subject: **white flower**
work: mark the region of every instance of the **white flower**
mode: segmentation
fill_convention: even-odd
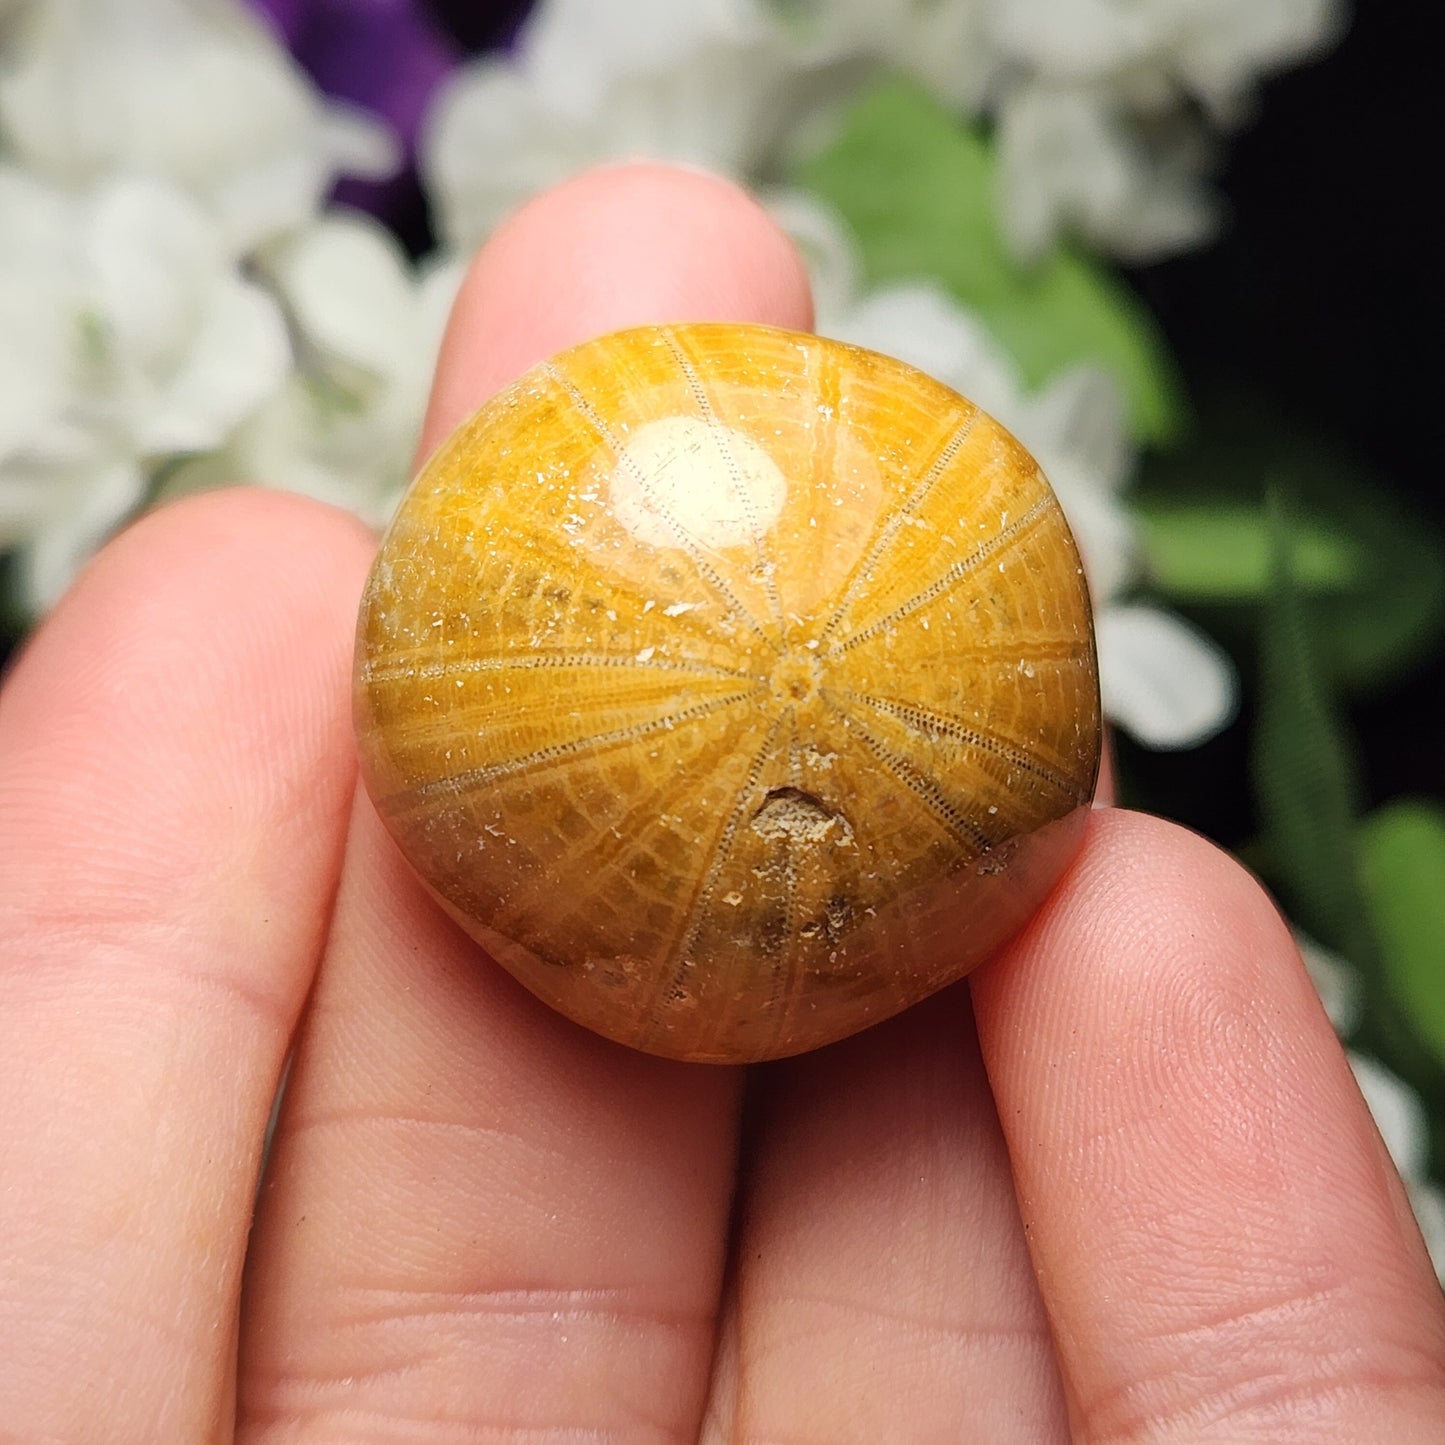
[[[670,0],[543,0],[532,13],[511,58],[483,58],[457,71],[438,97],[423,145],[423,163],[447,239],[456,249],[469,250],[511,209],[537,191],[595,162],[641,156],[694,164],[727,174],[750,175],[775,141],[794,102],[787,80],[793,57],[780,32],[751,0],[710,0],[686,5]]]
[[[1235,119],[1244,110],[1261,75],[1317,55],[1339,38],[1348,22],[1345,0],[1271,0],[1267,5],[1255,0],[1194,0],[1184,7],[1174,29],[1174,67],[1183,84],[1221,119]]]
[[[1358,1084],[1405,1187],[1426,1244],[1441,1280],[1445,1283],[1445,1194],[1426,1177],[1429,1150],[1427,1119],[1422,1102],[1402,1080],[1374,1060],[1351,1052],[1348,1056]]]
[[[1182,619],[1146,603],[1115,603],[1098,608],[1096,622],[1101,694],[1106,715],[1147,746],[1162,750],[1191,748],[1208,739],[1234,718],[1238,702],[1237,680],[1229,658],[1210,637]]]
[[[639,156],[693,163],[757,184],[799,147],[823,142],[842,105],[880,69],[913,75],[957,110],[993,113],[1001,140],[1000,201],[1006,233],[1019,255],[1037,257],[1068,227],[1107,250],[1139,261],[1200,243],[1215,227],[1215,204],[1202,183],[1209,158],[1206,130],[1185,101],[1202,100],[1218,121],[1236,114],[1262,72],[1322,46],[1338,28],[1340,0],[860,0],[538,0],[512,56],[479,60],[458,72],[437,100],[423,148],[424,165],[449,243],[470,249],[524,198],[591,164]]]
[[[977,109],[996,64],[996,53],[987,41],[982,0],[768,0],[770,7],[784,19],[813,58],[838,62],[864,60],[913,76],[941,98],[960,108]]]
[[[269,295],[239,274],[214,224],[184,194],[163,182],[121,176],[73,196],[9,168],[0,169],[0,440],[0,546],[21,544],[23,583],[32,606],[51,602],[92,547],[135,506],[156,463],[169,455],[215,446],[247,411],[282,383],[290,361],[283,319]]]
[[[1149,125],[1150,143],[1144,140],[1144,127],[1105,90],[1036,83],[1015,85],[1003,98],[998,114],[999,210],[1003,229],[1017,255],[1034,259],[1048,252],[1065,229],[1075,231],[1100,248],[1134,261],[1149,260],[1203,243],[1216,230],[1215,204],[1201,181],[1208,155],[1202,131],[1166,114]]]
[[[1174,90],[1185,89],[1221,117],[1237,111],[1265,72],[1314,53],[1338,34],[1344,13],[1341,0],[1129,0],[985,0],[990,38],[1003,56],[1046,79],[1069,84],[1107,79],[1124,95],[1157,98]]]
[[[223,449],[178,469],[167,481],[168,494],[239,480],[253,481],[297,491],[345,507],[376,523],[386,519],[409,479],[442,330],[461,276],[461,262],[447,261],[417,273],[386,229],[361,214],[334,213],[267,251],[261,260],[290,316],[300,353],[298,369],[284,389],[244,421]]]
[[[1149,605],[1120,600],[1137,573],[1136,529],[1120,495],[1135,465],[1121,395],[1111,376],[1096,367],[1069,367],[1038,392],[1028,393],[1013,362],[975,318],[934,282],[899,283],[850,297],[845,286],[859,271],[849,260],[846,232],[820,203],[792,195],[771,198],[772,213],[785,225],[799,226],[805,258],[818,267],[817,331],[906,360],[968,397],[1014,432],[1035,456],[1057,493],[1080,548],[1094,600],[1103,700],[1108,715],[1149,747],[1179,748],[1197,745],[1230,721],[1236,704],[1236,677],[1225,653],[1184,621]]]
[[[10,468],[0,462],[0,541],[22,543],[16,553],[20,604],[36,616],[44,614],[61,596],[91,555],[138,507],[147,491],[147,475],[139,460],[119,450],[110,453],[99,447],[70,466],[35,458],[19,469],[19,486]],[[23,503],[21,526],[6,539],[6,495]]]
[[[208,207],[234,249],[242,250],[301,223],[316,207],[338,169],[368,175],[389,174],[398,156],[385,128],[352,112],[326,106],[269,31],[234,0],[46,0],[20,16],[0,80],[0,127],[17,162],[62,184],[82,185],[119,170],[166,179],[190,191]]]
[[[73,340],[55,320],[68,303],[72,290],[70,273],[60,249],[71,234],[71,207],[67,198],[10,167],[0,165],[0,461],[42,440],[52,447],[72,446],[75,439],[58,434],[68,421],[65,412],[69,358]],[[8,534],[0,522],[0,547]]]
[[[694,0],[539,0],[509,57],[484,57],[457,71],[436,99],[423,146],[423,164],[448,243],[461,250],[473,248],[513,208],[540,190],[594,163],[642,157],[692,164],[754,182],[803,139],[816,139],[863,80],[881,68],[903,68],[955,103],[978,104],[989,71],[989,53],[981,43],[979,0],[827,0]]]
[[[1202,243],[1217,229],[1217,205],[1203,182],[1212,157],[1202,119],[1191,116],[1185,97],[1201,103],[1216,125],[1239,121],[1262,73],[1321,49],[1341,28],[1343,0],[1004,0],[986,0],[988,41],[999,62],[997,110],[1000,163],[1000,211],[1006,235],[1020,256],[1042,255],[1065,228],[1076,231],[1094,245],[1130,260],[1149,260]]]

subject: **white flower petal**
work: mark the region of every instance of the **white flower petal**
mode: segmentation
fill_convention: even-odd
[[[1147,747],[1175,750],[1195,746],[1225,726],[1235,713],[1238,683],[1228,657],[1210,638],[1177,617],[1144,604],[1104,606],[1096,618],[1101,689],[1105,713]]]
[[[766,14],[749,0],[691,0],[685,5],[672,0],[543,0],[534,8],[517,42],[522,66],[536,82],[542,101],[556,113],[591,118],[604,106],[616,81],[644,76],[662,76],[689,67],[699,49],[745,47],[766,31]]]
[[[829,206],[806,191],[792,188],[764,192],[761,200],[775,221],[786,231],[801,252],[809,273],[817,330],[826,335],[851,304],[860,286],[861,269],[853,238],[841,216]]]
[[[72,194],[13,164],[0,159],[0,253],[6,256],[11,264],[39,265],[56,259],[57,244],[72,223],[75,202]]]
[[[49,451],[72,384],[70,354],[76,310],[75,241],[80,228],[78,203],[70,196],[11,166],[0,165],[0,462],[13,453],[36,446]]]
[[[368,180],[385,180],[394,175],[400,167],[404,158],[399,140],[389,126],[375,115],[358,107],[331,99],[327,101],[319,116],[319,140],[321,153],[331,171]]]
[[[1345,11],[1341,0],[1198,0],[986,0],[989,36],[1005,56],[1046,78],[1067,83],[1113,79],[1137,83],[1139,72],[1152,72],[1171,83],[1188,85],[1204,102],[1226,110],[1263,72],[1312,53],[1339,35]]]
[[[157,368],[171,364],[195,323],[196,305],[226,265],[215,229],[182,192],[163,182],[141,178],[121,178],[104,184],[95,196],[85,234],[87,288],[106,331],[109,344],[132,365]]]
[[[1114,0],[984,0],[989,37],[1002,53],[1044,75],[1060,80],[1073,81],[1132,67],[1146,58],[1158,43],[1160,17],[1176,0],[1144,0],[1123,5]]]
[[[1181,15],[1170,50],[1183,82],[1223,121],[1238,120],[1243,102],[1261,74],[1307,58],[1332,43],[1344,32],[1348,11],[1342,0],[1273,0],[1267,5],[1251,0],[1212,0],[1206,4],[1196,4]]]
[[[1216,223],[1215,207],[1200,181],[1205,153],[1180,143],[1154,156],[1143,146],[1139,125],[1108,91],[1032,84],[1013,87],[1001,101],[999,119],[999,178],[1001,219],[1012,246],[1021,255],[1034,258],[1045,253],[1066,229],[1074,229],[1096,244],[1135,260],[1148,260],[1205,239]]]
[[[1347,1054],[1357,1082],[1394,1163],[1405,1184],[1409,1200],[1438,1276],[1445,1282],[1445,1195],[1425,1176],[1429,1155],[1429,1130],[1426,1109],[1418,1096],[1397,1076],[1374,1059],[1351,1052]]]
[[[242,6],[225,0],[44,0],[18,25],[11,63],[0,75],[0,125],[21,162],[64,183],[79,184],[122,170],[165,178],[190,191],[212,210],[233,246],[242,250],[303,220],[316,206],[334,171],[335,132],[311,84],[266,27]]]
[[[391,233],[376,222],[359,214],[331,213],[287,241],[268,258],[268,266],[305,342],[321,351],[328,362],[348,363],[384,378],[398,365],[398,350],[407,348],[417,302],[409,263]]]
[[[1123,390],[1111,373],[1096,365],[1076,364],[1055,375],[1031,403],[1026,429],[1043,444],[1046,437],[1052,450],[1067,451],[1090,474],[1097,486],[1116,494],[1133,472],[1137,456],[1128,431],[1127,406]]]
[[[69,397],[68,357],[62,342],[64,327],[73,314],[68,297],[41,286],[12,286],[0,275],[0,460],[23,449],[45,445]]]
[[[1099,478],[1069,452],[1054,449],[1049,438],[1041,438],[1041,444],[1033,444],[1024,430],[1019,437],[1030,448],[1057,496],[1082,557],[1095,609],[1106,607],[1136,577],[1139,567],[1139,549],[1135,523],[1124,505],[1101,483]]]
[[[55,204],[43,195],[38,209],[0,223],[0,310],[26,326],[0,335],[0,381],[17,360],[26,360],[37,382],[18,392],[37,410],[29,435],[7,435],[0,457],[0,514],[4,519],[4,540],[22,545],[24,584],[32,601],[46,605],[58,595],[85,555],[139,501],[150,459],[217,445],[245,414],[283,382],[290,364],[289,342],[275,300],[241,276],[211,221],[185,193],[157,178],[117,176]],[[28,312],[6,303],[14,295],[30,297]],[[30,356],[16,359],[9,349],[12,340],[25,345]]]
[[[1406,1181],[1407,1194],[1438,1277],[1445,1283],[1445,1194],[1431,1182],[1421,1179]]]
[[[867,61],[875,67],[910,75],[955,108],[972,110],[979,104],[996,63],[994,48],[986,42],[984,10],[978,0],[771,0],[771,8],[782,16],[804,54],[814,61],[840,63]]]
[[[754,6],[741,0],[712,0],[700,7],[648,0],[642,12],[629,0],[608,0],[595,7],[577,0],[557,0],[536,10],[513,58],[483,60],[457,70],[435,102],[422,149],[425,172],[439,193],[442,228],[450,246],[470,250],[510,209],[535,192],[593,163],[642,157],[691,164],[732,175],[750,176],[787,128],[785,120],[801,106],[795,54]]]
[[[97,547],[129,516],[144,496],[145,476],[135,460],[127,456],[97,457],[72,472],[57,471],[43,478],[45,521],[18,552],[18,576],[22,603],[38,616],[53,606]],[[0,472],[0,488],[5,485]]]
[[[91,374],[88,395],[99,425],[128,437],[139,455],[212,448],[257,403],[281,384],[289,366],[290,352],[283,321],[271,297],[238,275],[213,223],[183,192],[161,180],[123,178],[100,185],[89,208],[83,244],[84,305],[95,315],[105,365]]]
[[[786,129],[784,117],[791,108],[781,78],[768,62],[773,58],[722,46],[699,51],[687,68],[661,75],[620,78],[610,94],[608,108],[614,127],[601,160],[645,157],[678,162],[745,179],[756,173],[774,137]]]
[[[1097,247],[1134,261],[1145,261],[1204,242],[1218,225],[1218,206],[1204,183],[1212,162],[1202,122],[1237,123],[1263,73],[1321,49],[1341,31],[1342,0],[1074,0],[984,0],[998,96],[1001,215],[1011,244],[1021,256],[1042,255],[1064,230],[1075,231]]]
[[[327,183],[327,169],[316,153],[308,148],[281,148],[215,181],[205,198],[235,251],[247,252],[305,223],[319,204]]]
[[[204,464],[184,469],[172,481],[172,493],[213,484],[218,476],[242,476],[346,508],[375,525],[385,521],[409,479],[414,445],[421,419],[419,407],[380,388],[362,396],[331,387],[324,377],[297,375],[281,393],[252,414],[234,436],[223,457],[207,459]]]
[[[465,267],[463,258],[442,253],[414,272],[385,233],[363,218],[334,216],[268,252],[267,261],[292,309],[302,341],[302,369],[245,420],[223,451],[190,461],[169,476],[166,491],[171,496],[242,476],[306,494],[350,509],[372,523],[385,522],[409,479],[440,338]]]
[[[433,364],[447,323],[468,267],[467,257],[438,250],[422,262],[418,271],[421,340],[429,355],[429,365]]]
[[[1075,365],[1058,374],[1031,402],[1016,424],[1017,434],[1034,455],[1057,494],[1083,558],[1096,607],[1111,601],[1138,573],[1139,553],[1135,523],[1118,494],[1135,467],[1135,451],[1128,435],[1126,409],[1121,389],[1109,373],[1095,366]]]
[[[1348,1057],[1357,1082],[1393,1161],[1404,1179],[1413,1180],[1423,1178],[1429,1152],[1428,1129],[1424,1106],[1416,1094],[1400,1079],[1376,1060],[1351,1052]]]
[[[588,164],[593,155],[587,136],[570,122],[547,111],[533,86],[506,61],[489,56],[459,67],[438,90],[429,113],[421,144],[421,165],[443,234],[451,248],[468,253],[476,247],[503,217],[533,194]]]
[[[205,450],[218,444],[244,416],[281,387],[290,371],[291,351],[284,320],[273,298],[252,282],[229,276],[213,288],[182,360],[170,377],[160,381],[148,408],[134,415],[131,431],[138,449],[147,455]]]

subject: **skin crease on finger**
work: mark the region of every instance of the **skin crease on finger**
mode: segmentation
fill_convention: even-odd
[[[948,1439],[1093,1440],[1425,1442],[1442,1415],[1440,1296],[1377,1137],[1277,915],[1237,866],[1175,827],[1126,814],[1096,816],[1086,853],[1018,944],[975,980],[980,1037],[999,1113],[984,1088],[963,989],[856,1040],[761,1073],[747,1177],[736,1181],[737,1075],[630,1055],[548,1014],[440,919],[358,799],[335,913],[250,1247],[238,1384],[242,1442],[422,1442],[590,1438],[823,1442]],[[227,1438],[236,1287],[265,1112],[320,944],[338,859],[349,771],[344,674],[365,543],[345,519],[291,499],[192,502],[135,529],[36,644],[0,713],[0,810],[0,874],[46,951],[15,956],[4,939],[0,1223],[0,1441],[188,1445]],[[797,257],[759,210],[720,181],[645,166],[580,177],[513,218],[471,273],[450,328],[422,451],[501,383],[562,345],[632,322],[712,316],[806,326],[808,303]],[[117,881],[104,951],[77,950],[59,912],[77,877]],[[250,745],[188,770],[194,751],[240,712]],[[275,579],[268,623],[226,624],[256,575]],[[198,959],[223,971],[223,987],[188,994]],[[204,667],[180,659],[191,626],[214,647]],[[713,1339],[734,1220],[721,1355]],[[167,571],[184,542],[206,565]],[[15,817],[33,846],[5,849]]]

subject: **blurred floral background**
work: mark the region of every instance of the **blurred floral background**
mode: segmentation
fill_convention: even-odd
[[[1438,1264],[1445,1270],[1445,554],[1430,360],[1444,320],[1422,220],[1425,178],[1409,154],[1425,137],[1424,7],[1381,3],[1353,16],[1336,0],[517,0],[0,0],[0,655],[52,604],[93,550],[125,520],[171,496],[235,479],[265,480],[384,521],[405,485],[441,329],[466,258],[512,207],[590,162],[645,155],[704,165],[750,185],[808,257],[822,331],[909,359],[963,391],[1015,429],[1054,481],[1083,549],[1096,599],[1105,708],[1116,725],[1122,800],[1182,819],[1239,853],[1280,898],[1410,1191]]]

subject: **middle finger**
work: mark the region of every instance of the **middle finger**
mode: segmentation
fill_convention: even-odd
[[[980,1059],[966,987],[956,987],[857,1038],[770,1069],[762,1082],[755,1159],[740,1212],[734,1317],[716,1392],[709,1438],[844,1442],[905,1438],[970,1440],[1037,1445],[1069,1439],[1061,1384],[1018,1213],[1006,1151]]]

